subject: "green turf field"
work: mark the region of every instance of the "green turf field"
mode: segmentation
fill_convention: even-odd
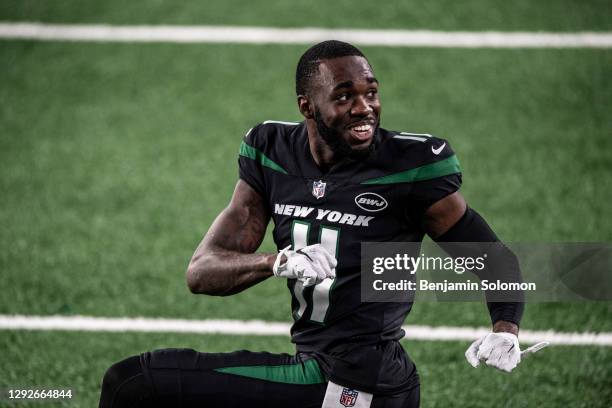
[[[609,386],[609,379],[612,374],[612,353],[601,347],[581,347],[557,346],[521,365],[510,375],[481,367],[474,369],[463,360],[465,345],[459,342],[402,342],[405,348],[417,363],[422,383],[421,394],[424,407],[542,407],[570,406],[575,407],[605,407],[605,401],[612,400],[612,391]],[[97,403],[99,379],[107,367],[107,360],[118,360],[147,349],[171,347],[183,347],[201,350],[230,351],[247,348],[254,351],[293,352],[286,337],[263,337],[247,338],[231,336],[159,334],[86,334],[47,332],[6,332],[0,339],[0,346],[7,351],[0,359],[1,366],[10,368],[3,371],[3,380],[13,384],[29,384],[52,385],[76,389],[73,400],[67,406],[93,407]],[[33,403],[30,407],[39,407],[41,403]],[[14,407],[23,407],[29,405],[19,404]],[[52,354],[45,350],[53,349]]]
[[[517,0],[510,2],[499,0],[466,0],[459,2],[451,0],[440,0],[432,1],[416,0],[387,2],[383,5],[375,2],[356,2],[348,0],[299,2],[289,2],[281,0],[267,0],[248,2],[238,0],[182,1],[180,7],[170,0],[156,0],[144,2],[124,2],[113,0],[104,2],[71,0],[57,0],[49,2],[42,2],[35,0],[3,0],[0,4],[0,20],[39,21],[65,23],[161,24],[196,24],[291,27],[319,27],[459,30],[602,31],[609,30],[612,25],[611,5],[607,0],[590,0],[586,1],[564,0],[539,1]]]
[[[185,266],[202,235],[230,197],[237,175],[237,149],[246,130],[264,119],[299,120],[293,90],[293,67],[306,46],[49,43],[1,40],[0,51],[0,273],[5,290],[0,297],[0,314],[78,314],[98,316],[132,316],[290,320],[289,295],[282,282],[270,280],[232,298],[212,298],[190,295],[184,281]],[[612,241],[612,167],[611,163],[612,53],[608,50],[486,50],[421,49],[363,47],[381,83],[384,128],[436,134],[450,140],[464,168],[463,192],[470,204],[484,215],[501,238],[508,241]],[[131,3],[27,2],[1,1],[0,20],[18,21],[203,24],[420,28],[482,30],[611,30],[610,7],[606,2],[497,3],[499,7],[483,7],[483,1],[428,3],[422,7],[398,6],[360,13],[340,2],[324,11],[276,1],[274,17],[253,3],[228,16],[232,2],[211,2],[205,13],[198,1],[182,5],[160,1],[144,10]],[[404,342],[421,370],[423,406],[610,406],[611,348],[555,347],[541,352],[511,375],[474,370],[462,360],[466,342]],[[212,352],[244,348],[291,353],[289,338],[128,334],[90,334],[0,331],[0,385],[70,385],[76,388],[75,406],[93,406],[103,370],[116,359],[152,348],[177,346]],[[612,331],[612,307],[609,303],[573,304],[529,304],[523,323],[524,329],[574,331]],[[485,326],[488,320],[483,304],[417,304],[406,323],[434,325]],[[275,250],[269,237],[262,249]]]

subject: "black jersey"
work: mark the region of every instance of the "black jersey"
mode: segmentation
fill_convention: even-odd
[[[291,245],[293,250],[319,242],[338,259],[335,278],[305,289],[298,280],[287,280],[291,294],[294,323],[291,330],[292,340],[300,352],[314,353],[324,357],[323,365],[329,369],[331,379],[366,391],[379,392],[387,385],[389,389],[396,389],[399,383],[389,384],[395,380],[381,380],[379,371],[394,354],[404,354],[397,341],[404,336],[401,326],[413,303],[361,303],[360,283],[361,242],[411,241],[420,242],[424,236],[420,218],[431,204],[459,189],[461,182],[459,162],[447,141],[429,135],[390,131],[380,128],[375,133],[371,155],[362,160],[345,159],[323,174],[310,153],[306,124],[269,121],[256,126],[248,132],[240,148],[239,176],[262,196],[271,214],[274,225],[273,238],[279,250]],[[346,372],[358,373],[360,364],[350,358],[359,353],[362,364],[372,377],[362,373],[351,375]],[[394,370],[410,371],[410,364],[405,362]],[[405,377],[406,373],[390,371],[385,375]],[[380,345],[390,341],[395,349],[389,351],[389,345]],[[326,356],[341,356],[342,362]],[[340,368],[343,363],[351,367]]]

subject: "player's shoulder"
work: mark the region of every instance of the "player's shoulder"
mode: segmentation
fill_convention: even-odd
[[[296,145],[302,142],[305,137],[305,127],[304,123],[281,121],[267,120],[256,125],[247,132],[240,146],[239,156],[258,162],[263,166],[270,168],[284,174],[292,174],[295,172],[293,158],[295,157]]]
[[[298,122],[281,121],[273,120],[266,120],[256,125],[247,131],[244,138],[244,143],[257,149],[263,149],[268,150],[272,149],[288,142],[292,134],[301,129],[302,123]]]
[[[427,133],[418,133],[402,131],[390,131],[383,129],[379,129],[379,142],[373,159],[369,160],[370,165],[368,177],[360,184],[390,184],[407,183],[440,178],[456,174],[461,175],[461,167],[455,154],[447,140]]]
[[[431,149],[434,157],[442,155],[443,152],[447,154],[453,152],[450,146],[450,142],[446,139],[439,136],[428,133],[418,133],[403,131],[398,131],[381,129],[382,133],[383,144],[386,149],[403,152],[413,152],[424,153]]]
[[[381,129],[380,157],[384,159],[389,159],[395,170],[405,170],[443,161],[455,161],[456,157],[449,141],[444,138],[427,133],[421,133],[402,131],[396,131]]]

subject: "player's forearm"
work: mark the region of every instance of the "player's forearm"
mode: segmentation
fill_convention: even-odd
[[[486,245],[487,255],[487,267],[481,271],[474,271],[481,280],[486,279],[492,281],[499,280],[503,282],[521,282],[522,278],[518,260],[512,251],[499,241],[497,237],[482,217],[476,212],[468,208],[461,219],[441,235],[434,238],[450,255],[458,257],[467,256],[481,256],[482,246],[474,243],[491,243]],[[492,323],[496,324],[500,321],[510,322],[519,325],[524,309],[524,295],[522,291],[514,293],[499,291],[486,291],[485,295]]]
[[[232,295],[258,283],[273,275],[272,268],[276,254],[247,254],[219,249],[211,249],[204,252],[199,256],[192,259],[187,271],[187,282],[190,290],[194,293],[221,296]]]
[[[190,262],[187,272],[187,282],[191,292],[213,295],[224,296],[237,293],[271,276],[276,254],[261,254],[255,253],[263,240],[269,219],[269,215],[261,196],[246,183],[241,180],[237,184],[230,205],[219,214],[196,250]]]

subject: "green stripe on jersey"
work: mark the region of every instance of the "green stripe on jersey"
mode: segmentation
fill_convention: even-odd
[[[320,370],[317,362],[312,358],[300,364],[295,364],[272,366],[246,366],[217,368],[215,371],[247,377],[260,379],[278,383],[295,384],[300,384],[304,385],[325,383],[326,381]]]
[[[455,154],[445,159],[434,163],[425,165],[409,170],[385,176],[364,181],[360,184],[389,184],[410,182],[427,180],[461,172],[460,164]]]
[[[251,146],[247,144],[243,141],[240,146],[239,155],[252,159],[261,163],[261,165],[284,174],[288,174],[286,170],[263,154],[262,152]]]

